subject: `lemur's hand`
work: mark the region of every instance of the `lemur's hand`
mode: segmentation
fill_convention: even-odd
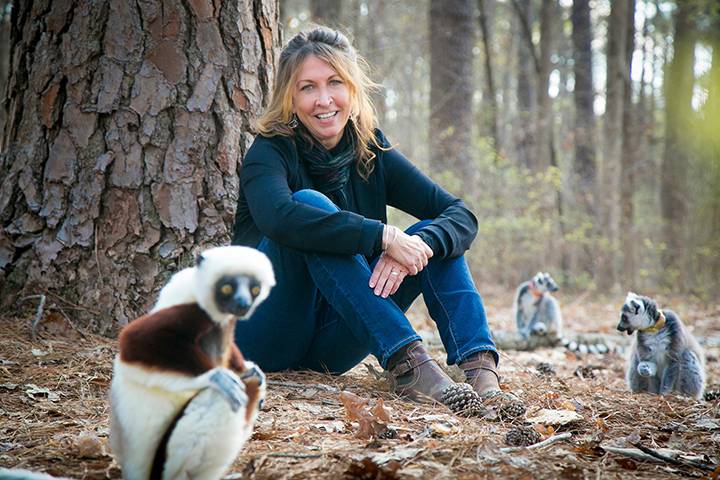
[[[369,282],[369,286],[374,289],[374,293],[385,298],[395,293],[408,273],[407,269],[401,264],[390,256],[382,253],[374,269]]]
[[[637,371],[640,376],[645,377],[652,377],[656,375],[657,371],[657,367],[655,363],[647,361],[643,361],[638,363],[637,367]]]
[[[401,264],[411,275],[415,275],[421,271],[427,264],[429,260],[433,255],[432,249],[417,235],[407,235],[396,227],[390,225],[386,225],[383,234],[383,247],[385,253]]]

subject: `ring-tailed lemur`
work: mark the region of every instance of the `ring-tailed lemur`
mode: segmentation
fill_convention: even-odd
[[[559,288],[554,280],[548,273],[538,272],[531,280],[521,283],[516,292],[514,306],[517,329],[523,339],[527,339],[532,335],[549,335],[559,339],[562,335],[562,318],[559,306],[556,300],[550,293],[558,290]]]
[[[663,395],[675,392],[701,400],[705,386],[704,355],[695,338],[688,332],[675,312],[668,310],[660,310],[652,299],[629,292],[621,311],[621,319],[616,328],[620,331],[626,331],[629,336],[637,330],[635,341],[629,355],[626,376],[627,383],[632,392],[645,392]]]
[[[111,391],[111,421],[110,440],[113,453],[122,467],[124,478],[131,480],[190,478],[220,478],[251,434],[265,391],[264,374],[251,362],[245,361],[234,342],[234,327],[238,319],[247,318],[268,295],[275,282],[271,263],[265,255],[251,248],[234,246],[208,249],[198,257],[197,266],[177,272],[162,290],[156,305],[150,313],[133,321],[122,330],[119,340],[120,351],[115,360]]]

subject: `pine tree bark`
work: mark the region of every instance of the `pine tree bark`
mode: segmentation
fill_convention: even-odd
[[[492,47],[493,43],[489,19],[489,12],[485,0],[478,0],[479,12],[479,22],[483,45],[486,87],[487,109],[485,122],[493,139],[494,147],[497,152],[502,151],[502,147],[499,135],[498,126],[498,114],[499,114],[496,90],[493,64],[494,56]]]
[[[597,226],[596,191],[596,169],[594,95],[592,63],[592,31],[589,0],[574,0],[572,8],[571,18],[573,27],[572,32],[572,38],[574,50],[574,76],[575,80],[574,91],[575,119],[574,135],[575,139],[575,156],[573,166],[574,179],[572,183],[574,187],[574,195],[581,211],[587,219]],[[592,277],[595,272],[595,268],[592,250],[588,244],[584,249],[580,263],[582,269]]]
[[[538,70],[537,107],[535,121],[535,130],[537,138],[535,158],[533,163],[535,171],[542,171],[555,162],[551,157],[554,152],[554,144],[552,102],[548,92],[549,83],[552,66],[551,56],[554,48],[555,22],[558,12],[557,0],[542,0],[540,16],[540,38],[538,56]]]
[[[471,160],[473,74],[472,61],[472,49],[475,44],[476,32],[473,4],[472,0],[430,0],[430,63],[431,67],[430,92],[430,110],[431,168],[435,171],[449,170],[467,185],[472,185],[476,174]]]
[[[668,284],[673,285],[683,281],[683,259],[682,250],[686,242],[687,192],[687,165],[689,160],[688,147],[685,141],[688,137],[688,127],[692,114],[691,102],[694,82],[694,55],[695,41],[691,19],[692,6],[686,2],[679,2],[674,18],[673,56],[668,68],[665,83],[665,122],[666,126],[664,150],[661,171],[660,199],[663,222],[663,237],[666,248],[663,256],[664,278]]]
[[[600,265],[598,282],[601,289],[605,291],[614,285],[616,277],[615,264],[614,260],[618,242],[619,198],[619,162],[622,144],[622,117],[624,93],[625,48],[627,35],[627,0],[619,0],[612,3],[608,27],[607,43],[606,84],[606,101],[603,130],[604,136],[604,149],[600,175],[600,197],[601,227],[609,244],[598,261]]]
[[[2,132],[5,124],[5,110],[3,106],[5,100],[7,79],[9,71],[10,37],[10,9],[11,5],[10,0],[0,0],[0,132]]]
[[[278,40],[276,3],[245,0],[214,3],[208,0],[141,0],[137,2],[37,0],[17,3],[13,16],[11,71],[8,87],[8,120],[4,135],[5,153],[0,162],[3,181],[0,191],[0,297],[8,306],[24,295],[46,293],[50,304],[71,311],[85,324],[105,332],[136,317],[153,303],[154,293],[173,271],[189,263],[200,248],[228,243],[237,197],[239,164],[252,139],[249,123],[263,104],[272,80],[273,49]]]
[[[532,22],[532,13],[530,7],[530,2],[513,0],[513,6],[517,15],[517,36],[526,40],[517,40],[517,87],[516,91],[517,101],[517,124],[515,132],[515,142],[517,146],[517,156],[519,165],[529,169],[533,167],[533,158],[535,150],[534,114],[535,110],[535,90],[533,80],[533,74],[535,70],[533,67],[537,62],[531,37],[530,26]]]

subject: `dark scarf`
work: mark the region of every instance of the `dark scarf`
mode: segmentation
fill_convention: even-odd
[[[328,150],[318,142],[312,139],[311,135],[301,123],[295,138],[300,160],[306,164],[317,190],[328,196],[342,209],[347,209],[347,199],[344,193],[343,189],[350,177],[352,166],[356,158],[355,137],[352,127],[346,127],[343,136],[336,146]]]

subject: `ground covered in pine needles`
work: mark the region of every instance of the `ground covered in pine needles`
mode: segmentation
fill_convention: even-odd
[[[312,373],[269,374],[268,396],[254,433],[226,478],[363,478],[367,479],[446,478],[568,478],[720,478],[720,401],[628,394],[624,380],[624,357],[619,354],[577,356],[558,348],[524,352],[502,352],[503,388],[520,396],[529,408],[525,416],[513,422],[494,419],[456,417],[442,407],[407,403],[388,393],[386,384],[363,365],[340,377]],[[29,310],[26,318],[0,318],[0,467],[25,469],[70,478],[121,478],[121,472],[107,447],[109,406],[107,396],[117,341],[91,334],[70,326],[65,315],[48,307],[32,341],[33,312]],[[660,298],[658,303],[676,310],[705,347],[709,390],[717,390],[720,378],[720,306]],[[584,296],[559,295],[567,330],[613,332],[622,300],[588,305]],[[492,328],[510,329],[511,297],[500,294],[485,297]],[[430,328],[423,306],[415,305],[410,314],[418,329]],[[508,437],[514,442],[547,440],[551,443],[537,449],[509,446]],[[637,458],[643,448],[647,458],[660,454],[670,458],[650,460]],[[378,370],[377,363],[369,357],[365,362]],[[432,350],[443,364],[441,349]]]

